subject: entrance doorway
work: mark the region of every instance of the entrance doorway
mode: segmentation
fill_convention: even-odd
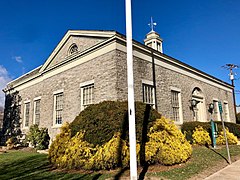
[[[196,105],[193,107],[194,117],[194,121],[199,121],[203,122],[207,121],[206,112],[206,110],[205,99],[202,92],[200,88],[194,88],[193,92],[192,93],[192,100],[196,101]]]

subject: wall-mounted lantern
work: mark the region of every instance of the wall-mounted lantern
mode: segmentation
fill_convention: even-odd
[[[192,109],[193,108],[195,108],[200,101],[194,100],[196,99],[191,99],[190,101]]]
[[[212,115],[214,108],[214,104],[212,103],[210,103],[208,109],[208,110]]]

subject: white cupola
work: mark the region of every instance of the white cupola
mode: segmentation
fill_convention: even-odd
[[[156,32],[155,32],[153,28],[154,28],[155,25],[156,27],[156,23],[153,22],[152,17],[151,18],[151,23],[149,24],[151,28],[151,31],[147,34],[145,39],[144,40],[145,45],[154,49],[162,53],[163,53],[162,43],[163,41],[160,37],[160,35]]]

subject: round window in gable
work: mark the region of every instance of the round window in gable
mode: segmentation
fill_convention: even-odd
[[[72,44],[69,49],[68,55],[70,55],[78,51],[78,46],[76,44]]]

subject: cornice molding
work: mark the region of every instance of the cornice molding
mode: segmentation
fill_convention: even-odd
[[[40,82],[45,79],[79,65],[92,59],[114,50],[118,50],[122,51],[126,53],[126,40],[125,36],[121,34],[114,31],[99,31],[77,31],[71,30],[68,31],[44,64],[38,68],[40,68],[39,73],[38,73],[15,84],[13,82],[25,76],[33,71],[37,69],[37,68],[24,75],[8,83],[12,88],[17,88],[17,90],[23,89],[27,87]],[[149,62],[152,62],[152,56],[154,56],[156,65],[160,66],[167,69],[172,70],[207,83],[222,89],[229,91],[233,90],[233,86],[204,72],[201,71],[178,60],[164,54],[133,40],[133,56],[140,58]],[[63,62],[56,65],[48,69],[46,69],[47,66],[51,61],[53,57],[61,48],[67,40],[71,35],[78,35],[100,37],[109,37],[108,39],[102,42],[97,44],[86,50],[68,57]],[[13,86],[10,85],[13,84]]]

